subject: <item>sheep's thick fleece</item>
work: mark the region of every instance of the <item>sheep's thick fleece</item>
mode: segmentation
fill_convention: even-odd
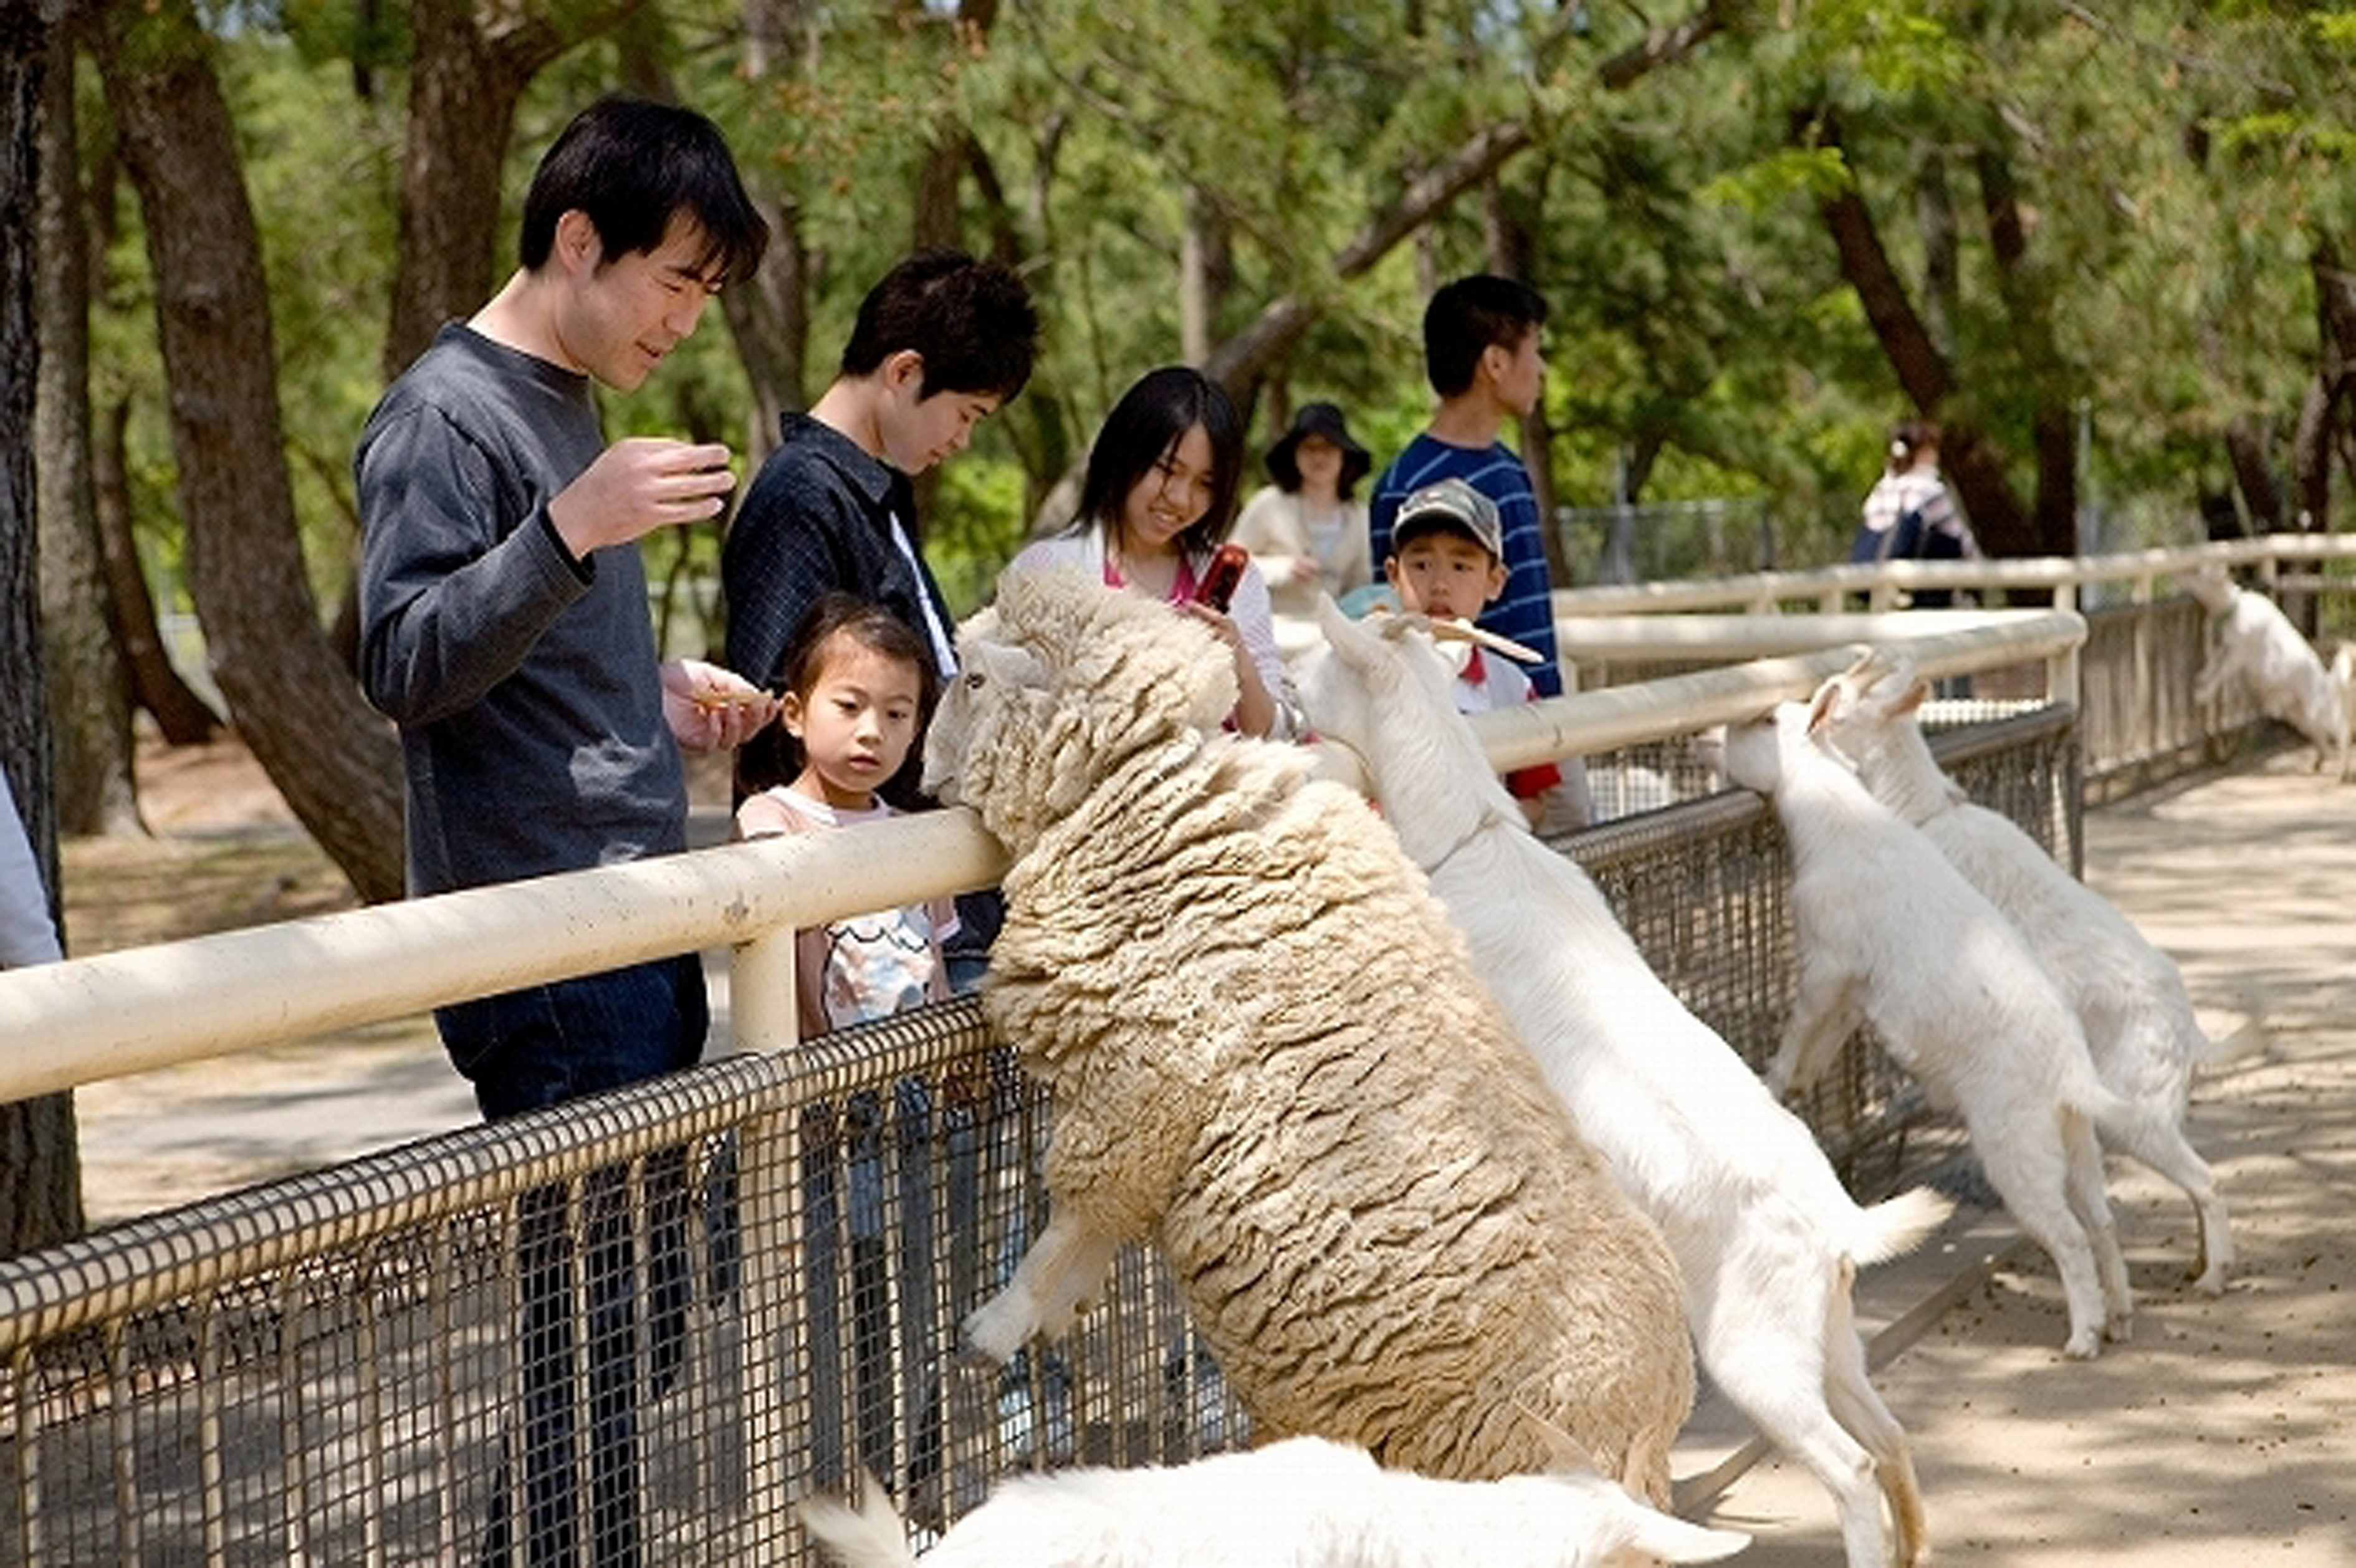
[[[1054,1202],[1113,1239],[1157,1238],[1194,1318],[1261,1435],[1312,1434],[1366,1446],[1380,1463],[1441,1477],[1484,1478],[1545,1468],[1554,1456],[1536,1414],[1570,1432],[1607,1475],[1665,1502],[1668,1446],[1692,1403],[1691,1352],[1683,1334],[1675,1267],[1655,1227],[1625,1201],[1575,1133],[1475,977],[1461,940],[1385,825],[1344,786],[1311,781],[1306,753],[1218,731],[1234,694],[1228,653],[1199,624],[1074,575],[1006,581],[995,613],[966,633],[962,667],[927,741],[927,785],[978,810],[1015,857],[984,997],[985,1016],[1055,1096],[1047,1179]]]

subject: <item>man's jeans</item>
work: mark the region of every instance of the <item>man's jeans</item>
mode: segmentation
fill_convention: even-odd
[[[633,1568],[640,1562],[636,1433],[638,1282],[626,1168],[593,1171],[582,1183],[577,1216],[563,1184],[537,1189],[519,1200],[519,1339],[524,1406],[525,1563],[571,1568],[580,1563],[573,1435],[581,1404],[573,1308],[575,1232],[586,1274],[586,1366],[592,1562],[595,1568]],[[446,1051],[471,1083],[487,1120],[498,1120],[689,1067],[700,1059],[710,1018],[699,958],[690,955],[455,1005],[435,1013]],[[648,1214],[648,1281],[651,1381],[658,1395],[676,1375],[683,1352],[688,1295],[686,1149],[649,1154],[641,1186]],[[483,1561],[501,1564],[516,1562],[511,1477],[502,1459],[483,1540]]]

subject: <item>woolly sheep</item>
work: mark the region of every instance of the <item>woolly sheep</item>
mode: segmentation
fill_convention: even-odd
[[[2351,720],[2346,680],[2335,680],[2313,648],[2268,597],[2237,588],[2222,569],[2213,565],[2179,579],[2209,613],[2214,645],[2195,678],[2194,699],[2203,708],[2237,684],[2245,689],[2264,714],[2292,725],[2317,749],[2313,768],[2319,772],[2329,761],[2336,762],[2340,780],[2346,783],[2351,775]]]
[[[1920,1082],[1934,1104],[1959,1111],[1990,1180],[2022,1227],[2052,1254],[2069,1306],[2068,1355],[2094,1357],[2104,1336],[2127,1338],[2133,1303],[2107,1201],[2094,1118],[2125,1110],[2095,1076],[2076,1017],[2007,921],[1922,835],[1885,809],[1817,738],[1832,693],[1828,681],[1810,704],[1783,702],[1764,717],[1729,727],[1723,758],[1730,779],[1772,798],[1793,859],[1792,903],[1799,953],[1794,1008],[1767,1080],[1779,1095],[1809,1083],[1863,1020],[1872,1022],[1893,1058]]]
[[[1661,982],[1585,872],[1524,830],[1470,727],[1454,712],[1446,667],[1413,621],[1354,624],[1328,602],[1320,610],[1331,654],[1304,667],[1302,690],[1316,733],[1363,761],[1387,819],[1468,939],[1475,965],[1578,1127],[1632,1200],[1660,1226],[1678,1264],[1700,1363],[1729,1398],[1835,1496],[1850,1568],[1883,1568],[1893,1557],[1880,1504],[1887,1498],[1901,1563],[1927,1558],[1922,1502],[1904,1432],[1871,1386],[1849,1296],[1856,1267],[1907,1252],[1951,1211],[1949,1201],[1920,1189],[1865,1211],[1848,1197],[1805,1125],[1777,1103],[1745,1061]]]
[[[1002,1360],[1033,1334],[1058,1335],[1123,1240],[1155,1238],[1190,1311],[1261,1437],[1312,1434],[1365,1445],[1380,1463],[1444,1478],[1488,1478],[1546,1467],[1550,1452],[1523,1408],[1561,1424],[1605,1474],[1665,1505],[1670,1445],[1692,1402],[1691,1350],[1676,1326],[1676,1269],[1656,1231],[1622,1199],[1558,1108],[1473,976],[1461,941],[1388,831],[1346,787],[1310,780],[1307,752],[1220,731],[1234,696],[1230,662],[1204,626],[1069,573],[1004,581],[994,613],[960,637],[960,667],[926,741],[926,787],[944,801],[971,805],[1014,857],[982,1000],[987,1021],[1051,1090],[1050,1222],[1005,1291],[968,1320],[973,1348]]]
[[[1256,1564],[1267,1568],[1415,1568],[1442,1563],[1481,1563],[1485,1568],[1576,1568],[1633,1560],[1691,1563],[1721,1560],[1749,1543],[1742,1532],[1703,1529],[1653,1510],[1592,1472],[1522,1476],[1486,1481],[1448,1481],[1378,1467],[1364,1450],[1312,1437],[1295,1437],[1257,1450],[1221,1455],[1180,1467],[1076,1469],[1012,1477],[925,1555],[926,1568],[1185,1568],[1203,1563]],[[830,1498],[806,1499],[796,1507],[805,1525],[848,1568],[907,1568],[916,1562],[888,1497],[871,1481],[860,1510]]]
[[[1900,654],[1861,663],[1833,683],[1825,734],[1852,762],[1870,793],[1899,817],[1922,831],[1968,881],[2013,923],[2077,1013],[2097,1075],[2133,1112],[2130,1121],[2101,1120],[2102,1139],[2176,1183],[2193,1202],[2199,1224],[2198,1286],[2211,1295],[2222,1291],[2233,1254],[2225,1211],[2209,1168],[2181,1134],[2194,1068],[2216,1050],[2200,1026],[2176,965],[2152,946],[2114,906],[2067,871],[2010,818],[1974,803],[1938,766],[1915,716],[1930,688],[1913,679],[1912,662]]]

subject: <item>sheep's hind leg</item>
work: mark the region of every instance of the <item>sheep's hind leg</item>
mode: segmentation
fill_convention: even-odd
[[[1119,1243],[1059,1205],[1040,1237],[1024,1254],[1007,1286],[963,1321],[963,1336],[969,1351],[1001,1365],[1033,1338],[1058,1339],[1067,1330],[1080,1306],[1098,1292]]]

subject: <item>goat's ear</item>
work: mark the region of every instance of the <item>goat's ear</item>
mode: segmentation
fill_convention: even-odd
[[[1379,642],[1371,624],[1351,619],[1330,595],[1321,595],[1317,608],[1318,619],[1327,643],[1345,667],[1365,676],[1379,667]],[[1378,622],[1389,617],[1372,617]]]
[[[1909,686],[1901,697],[1892,703],[1890,710],[1894,717],[1902,717],[1916,712],[1933,694],[1933,688],[1928,681],[1917,679]]]
[[[1836,677],[1822,684],[1814,695],[1807,709],[1806,732],[1812,736],[1815,735],[1831,721],[1843,689],[1840,677]]]

